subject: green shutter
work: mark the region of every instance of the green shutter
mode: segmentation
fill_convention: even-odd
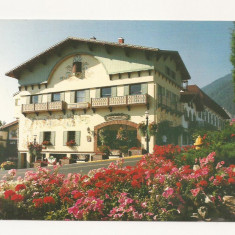
[[[80,146],[81,132],[82,131],[76,131],[75,134],[75,141],[77,146]]]
[[[96,98],[100,98],[101,94],[101,90],[102,89],[98,88],[96,90]]]
[[[75,91],[71,91],[70,94],[70,103],[75,103]]]
[[[65,131],[63,133],[63,144],[65,147],[68,140],[68,133],[69,132]]]
[[[147,83],[143,83],[142,85],[141,83],[141,88],[142,94],[147,94],[148,92],[148,84]]]
[[[38,103],[42,103],[42,95],[39,95],[38,98]]]
[[[53,146],[55,146],[55,131],[53,131],[52,133],[51,131],[50,141]]]
[[[47,97],[47,102],[51,102],[52,98],[52,94],[48,94]]]
[[[32,97],[28,96],[26,98],[26,104],[30,104],[30,98]]]
[[[116,97],[117,95],[117,87],[115,86],[113,87],[111,87],[111,95],[112,97]]]
[[[65,93],[63,92],[61,93],[60,94],[60,100],[63,101],[65,100]]]
[[[88,89],[86,90],[85,91],[85,100],[86,102],[90,102],[90,90]]]
[[[129,95],[129,85],[125,85],[124,88],[124,95]]]
[[[45,133],[41,132],[39,134],[39,144],[42,144],[43,140],[44,134]]]

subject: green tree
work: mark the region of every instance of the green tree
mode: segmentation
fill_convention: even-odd
[[[235,22],[233,22],[233,27],[231,37],[232,35],[231,40],[231,53],[230,60],[233,66],[232,73],[233,77],[234,91],[234,95],[235,93]],[[235,101],[235,95],[234,97],[234,103]]]

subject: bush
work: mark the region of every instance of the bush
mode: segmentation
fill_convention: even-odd
[[[215,163],[215,152],[211,153],[206,157],[197,159],[197,168],[193,167],[193,164],[178,167],[175,163],[175,154],[182,154],[181,148],[166,145],[164,149],[156,147],[154,155],[146,155],[138,162],[136,166],[123,166],[123,160],[110,164],[108,168],[101,168],[90,171],[88,175],[74,174],[63,175],[58,173],[59,168],[55,166],[53,171],[43,168],[39,168],[37,172],[27,171],[23,179],[12,180],[15,174],[14,170],[8,171],[8,181],[2,181],[0,185],[0,219],[79,220],[121,220],[125,221],[136,220],[153,221],[151,220],[164,221],[195,220],[195,213],[199,220],[211,217],[228,216],[228,213],[224,213],[224,207],[222,199],[224,195],[234,195],[235,173],[235,164],[224,168],[224,162]],[[207,212],[205,216],[199,212],[203,210]]]
[[[15,168],[15,166],[14,162],[9,161],[5,161],[7,162],[3,162],[1,165],[1,168],[5,170],[15,169],[13,168]]]

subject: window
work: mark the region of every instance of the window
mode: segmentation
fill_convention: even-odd
[[[111,97],[111,87],[107,87],[105,88],[101,88],[101,97]]]
[[[67,141],[75,140],[75,131],[68,131],[68,137]]]
[[[75,100],[76,103],[83,102],[85,102],[86,98],[85,100],[86,96],[85,98],[85,90],[80,90],[82,91],[76,91],[76,95]]]
[[[142,94],[141,85],[142,84],[133,84],[135,85],[130,85],[130,95],[135,95]]]
[[[73,62],[73,66],[72,73],[76,73],[74,74],[82,72],[82,62],[80,62],[76,61],[78,62]]]
[[[52,102],[59,101],[60,101],[60,97],[61,99],[60,94],[61,93],[53,93],[52,96]]]
[[[51,132],[44,132],[43,142],[44,141],[50,141],[51,139]]]
[[[38,95],[33,95],[35,96],[31,96],[31,103],[34,104],[38,103]]]

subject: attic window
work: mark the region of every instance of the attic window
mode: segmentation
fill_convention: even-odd
[[[74,74],[82,72],[82,62],[81,62],[75,61],[77,62],[73,62],[73,66],[72,73]]]

